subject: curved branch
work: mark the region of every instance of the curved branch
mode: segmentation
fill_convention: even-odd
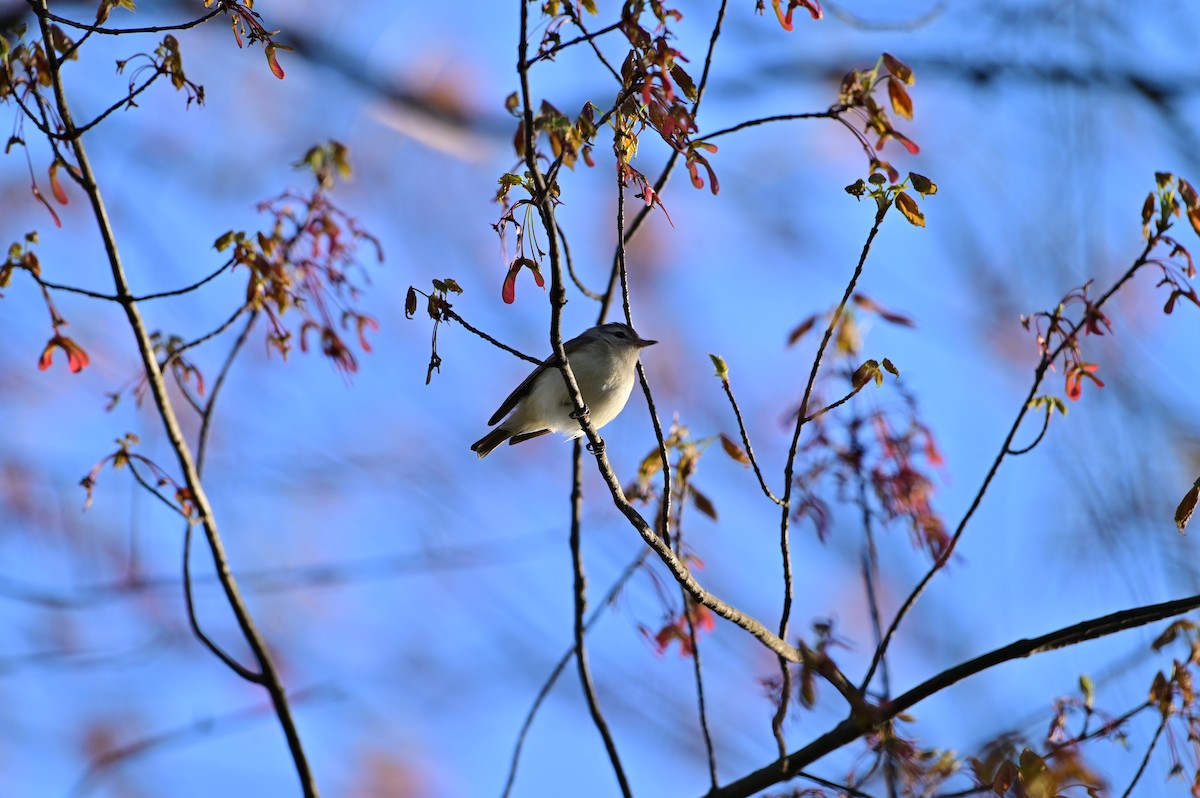
[[[192,453],[185,439],[148,331],[131,291],[104,201],[80,134],[73,122],[57,60],[48,58],[51,84],[66,140],[71,145],[80,174],[80,182],[87,196],[102,239],[116,292],[136,341],[148,384],[184,481],[193,501],[198,521],[204,528],[217,573],[237,622],[261,669],[261,683],[268,692],[286,739],[305,798],[317,798],[318,790],[299,736],[286,692],[265,641],[254,622],[230,568],[213,509],[196,468]],[[43,40],[52,41],[48,0],[28,0],[36,12]]]
[[[190,29],[206,22],[221,13],[223,9],[220,4],[201,17],[187,22],[169,25],[127,28],[112,28],[90,25],[56,15],[45,9],[45,5],[37,3],[33,0],[28,0],[37,15],[72,28],[98,34],[115,35],[168,32]]]

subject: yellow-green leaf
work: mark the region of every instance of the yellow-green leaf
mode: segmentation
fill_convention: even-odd
[[[718,355],[710,353],[710,358],[714,365],[716,372],[716,376],[725,382],[728,378],[728,369],[726,363],[722,357]]]

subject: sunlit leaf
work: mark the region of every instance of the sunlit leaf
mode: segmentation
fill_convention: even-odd
[[[913,117],[913,104],[911,99],[903,85],[898,80],[888,80],[888,92],[890,101],[893,109],[898,115],[911,120]]]
[[[271,71],[278,79],[283,80],[285,77],[285,72],[277,60],[276,53],[278,46],[269,42],[265,45],[264,49]]]
[[[61,162],[56,159],[49,168],[49,180],[53,195],[60,204],[66,205],[70,201],[58,178],[58,170]]]
[[[900,191],[895,198],[895,203],[897,208],[913,226],[925,227],[925,218],[918,205],[906,192]]]

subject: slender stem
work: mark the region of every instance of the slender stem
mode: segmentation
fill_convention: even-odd
[[[790,552],[791,495],[793,490],[795,465],[801,432],[807,420],[806,416],[823,356],[862,274],[873,242],[880,229],[890,205],[881,201],[878,205],[874,221],[862,248],[855,268],[847,284],[840,302],[831,316],[813,361],[798,412],[784,470],[784,482],[780,526],[780,546],[783,570],[784,593],[779,628],[779,638],[786,640],[794,590]],[[779,747],[781,759],[785,758],[786,751],[782,728],[790,702],[791,670],[787,661],[780,656],[779,663],[783,685],[778,706],[772,721],[772,728]]]
[[[515,745],[502,797],[506,798],[510,795],[515,782],[516,773],[524,743],[538,711],[560,676],[574,656],[577,649],[573,645],[560,658],[538,692],[524,720]],[[643,549],[626,567],[610,587],[604,597],[588,617],[584,627],[585,633],[590,631],[614,601],[629,580],[644,564],[650,553],[649,549]]]
[[[781,121],[788,121],[829,118],[834,118],[845,110],[845,106],[835,106],[825,111],[777,115],[750,120],[706,135],[700,141],[706,141],[743,130],[748,128]]]
[[[610,730],[601,710],[590,672],[585,641],[585,618],[587,610],[586,583],[581,547],[582,483],[582,447],[577,439],[573,444],[572,465],[571,518],[570,541],[574,579],[574,647],[580,682],[594,724],[602,739],[622,795],[626,798],[631,798],[631,792]]]
[[[216,402],[229,372],[236,357],[244,345],[246,340],[258,317],[258,310],[250,312],[246,323],[231,348],[217,376],[206,404],[203,408],[201,426],[198,436],[196,462],[197,472],[202,474],[207,450],[207,443]]]
[[[700,648],[690,599],[685,590],[680,586],[683,614],[687,629],[693,664],[693,673],[697,699],[697,707],[700,727],[705,748],[711,788],[715,790],[718,786],[718,778],[714,746],[708,720]],[[686,480],[681,480],[679,501],[677,505],[675,524],[676,533],[674,543],[677,555],[682,555],[683,516],[689,485]]]
[[[744,447],[754,472],[765,495],[774,503],[778,505],[783,502],[771,491],[767,484],[752,447],[740,408],[733,394],[730,382],[727,377],[721,377],[722,384],[736,418]]]
[[[646,399],[659,450],[663,484],[662,491],[662,527],[660,533],[669,547],[671,536],[670,524],[672,495],[672,470],[661,424],[643,364],[639,358],[636,364],[636,370],[641,388]],[[633,322],[630,299],[624,237],[625,215],[625,185],[618,169],[616,182],[617,196],[616,230],[617,234],[617,266],[622,298],[622,305],[627,324],[632,328],[637,329]]]
[[[566,6],[567,10],[571,15],[573,21],[580,29],[585,31],[583,35],[571,40],[559,44],[547,50],[540,53],[530,60],[530,66],[544,59],[551,59],[556,54],[570,47],[583,42],[592,42],[595,49],[593,40],[615,30],[619,29],[621,23],[615,23],[599,30],[589,33],[582,26],[570,6]]]
[[[473,326],[469,323],[453,310],[447,309],[443,311],[446,316],[458,322],[463,328],[499,348],[510,353],[519,358],[539,366],[543,361],[519,351],[501,342],[493,337]]]
[[[83,141],[74,124],[66,98],[59,66],[55,59],[49,59],[51,83],[65,138],[70,144],[80,171],[81,184],[90,202],[101,236],[114,283],[116,297],[123,307],[135,339],[153,398],[194,505],[198,522],[203,525],[221,583],[239,626],[261,668],[261,682],[269,694],[276,714],[284,731],[305,798],[316,798],[318,790],[301,743],[284,688],[266,645],[252,618],[230,569],[213,511],[169,396],[167,385],[155,356],[152,342],[128,283],[108,214]],[[35,9],[44,42],[51,42],[50,14],[46,0],[29,0]]]
[[[34,10],[41,9],[38,15],[44,14],[45,18],[90,33],[113,35],[119,35],[141,33],[153,33],[185,30],[201,25],[219,14],[223,9],[220,3],[210,11],[201,17],[187,22],[170,25],[160,26],[125,28],[112,28],[90,25],[53,14],[45,10],[45,2],[38,0]],[[30,0],[31,4],[35,1]]]
[[[878,556],[867,490],[867,479],[861,470],[855,469],[856,502],[860,508],[864,539],[861,561],[861,568],[875,645],[879,645],[882,639],[882,623],[876,584],[879,578]],[[889,798],[896,798],[898,777],[896,761],[890,751],[885,749],[882,753],[885,781]],[[857,464],[862,462],[863,448],[858,434],[859,424],[852,423],[849,427],[851,454]],[[880,671],[883,703],[890,699],[891,691],[888,663],[885,657],[881,662]]]
[[[528,1],[520,0],[520,26],[518,48],[518,65],[526,133],[526,162],[534,184],[534,200],[547,236],[548,253],[553,267],[550,295],[551,312],[550,335],[553,350],[559,359],[561,372],[582,424],[590,428],[587,411],[564,348],[561,331],[561,315],[566,298],[557,226],[554,216],[554,201],[547,182],[540,169],[534,148],[528,53]],[[571,541],[575,578],[575,653],[581,682],[593,721],[602,738],[622,794],[626,798],[631,798],[631,792],[610,732],[599,708],[591,680],[583,639],[583,620],[586,609],[586,588],[579,542],[582,501],[582,455],[580,442],[576,440],[573,449],[573,475]],[[603,443],[591,438],[592,444],[602,447]]]
[[[1122,794],[1122,798],[1129,798],[1137,784],[1143,775],[1158,741],[1160,737],[1166,728],[1170,715],[1164,713],[1160,722],[1148,746],[1144,756],[1136,772],[1128,786]]]

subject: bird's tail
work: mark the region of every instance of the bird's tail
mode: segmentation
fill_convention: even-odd
[[[482,438],[471,445],[470,449],[478,454],[480,460],[485,457],[498,446],[511,437],[512,433],[501,427],[492,430]]]

